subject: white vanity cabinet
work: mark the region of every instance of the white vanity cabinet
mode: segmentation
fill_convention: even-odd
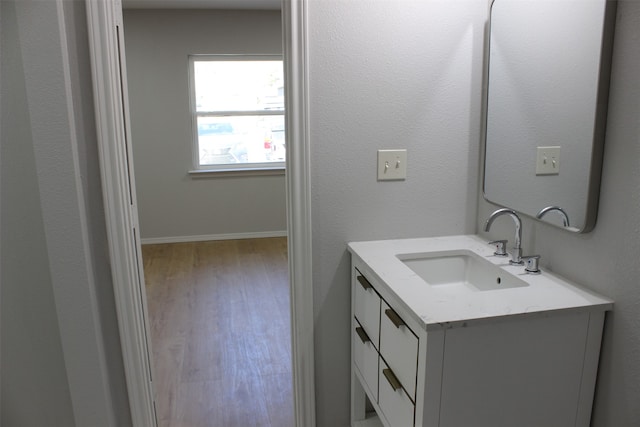
[[[363,386],[374,400],[378,400],[378,368],[379,328],[380,318],[379,313],[381,300],[374,288],[361,274],[356,278],[357,284],[353,286],[354,295],[352,300],[353,304],[352,329],[354,336],[352,343],[352,356],[354,368],[359,373]]]
[[[413,330],[415,326],[409,326],[402,316],[388,304],[378,291],[379,287],[375,286],[355,266],[353,270],[352,303],[353,310],[352,323],[352,423],[366,419],[365,394],[373,405],[378,415],[376,422],[370,420],[363,425],[377,425],[384,417],[384,425],[396,427],[414,426],[416,410],[416,387],[418,375],[419,338]]]
[[[603,299],[596,303],[562,310],[546,310],[529,313],[490,315],[484,318],[454,319],[450,322],[438,322],[413,309],[419,301],[409,297],[403,281],[396,281],[378,273],[360,257],[356,247],[352,247],[352,355],[351,426],[422,427],[585,427],[589,426],[605,311],[611,308],[611,302]],[[435,298],[432,302],[437,307],[438,294],[418,294],[414,298]],[[491,299],[484,293],[480,304],[490,304]],[[470,302],[457,300],[462,311]],[[481,307],[487,311],[493,308]]]

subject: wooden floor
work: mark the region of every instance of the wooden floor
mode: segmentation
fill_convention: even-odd
[[[286,238],[254,239],[150,245],[142,246],[153,352],[154,379],[157,395],[157,410],[160,427],[244,427],[257,426],[286,427],[293,426],[293,411],[290,336],[290,313]]]

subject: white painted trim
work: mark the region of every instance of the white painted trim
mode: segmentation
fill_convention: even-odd
[[[79,285],[71,303],[68,298],[72,276],[66,275],[55,281],[53,285],[60,332],[76,424],[95,423],[95,416],[103,417],[104,426],[116,426],[113,402],[109,387],[107,363],[105,359],[104,342],[100,322],[93,263],[89,255],[90,251],[89,233],[87,223],[87,212],[82,210],[85,204],[79,161],[77,128],[73,101],[70,52],[66,31],[67,26],[63,0],[56,0],[56,6],[61,48],[61,60],[65,84],[65,94],[70,147],[73,166],[77,205],[69,214],[78,209],[82,243],[85,254],[83,262],[85,266],[84,271],[76,270]],[[51,233],[46,233],[50,253],[59,253],[60,247]],[[79,349],[76,344],[81,331],[87,332],[86,337],[92,340],[84,340],[83,348]],[[88,366],[82,362],[93,359],[97,362],[97,366]],[[85,300],[90,310],[74,310],[85,305]],[[45,197],[40,197],[44,213],[46,204]],[[98,377],[90,378],[89,373],[98,371]],[[53,266],[57,263],[51,254],[49,258]],[[52,276],[58,276],[61,272],[55,273],[56,268],[52,268]],[[50,163],[50,156],[45,153],[46,163]],[[100,387],[99,393],[88,391]],[[36,162],[38,170],[45,169]],[[49,129],[46,136],[51,136]],[[41,184],[41,192],[45,187]],[[42,176],[38,179],[48,179]],[[59,200],[59,194],[54,197]],[[79,328],[79,324],[85,325]]]
[[[98,140],[103,195],[112,275],[129,402],[133,426],[138,427],[157,426],[154,405],[154,392],[151,377],[150,348],[147,340],[148,332],[144,287],[144,278],[138,266],[140,258],[140,243],[136,236],[138,222],[132,171],[129,161],[132,157],[131,147],[127,147],[126,140],[128,132],[127,117],[126,82],[126,75],[121,75],[117,28],[122,22],[122,11],[120,0],[87,0],[87,14]]]
[[[287,237],[287,230],[281,231],[252,232],[244,233],[232,233],[222,234],[200,235],[174,236],[151,238],[141,238],[141,245],[154,244],[179,243],[190,242],[210,241],[229,240],[280,237]]]
[[[286,182],[287,188],[289,271],[291,290],[293,392],[294,396],[295,426],[300,427],[314,427],[316,423],[315,412],[314,322],[312,267],[310,165],[308,87],[307,27],[307,0],[283,0],[283,41],[285,61],[286,133],[288,142]]]
[[[192,179],[201,179],[239,177],[252,176],[278,176],[285,175],[285,162],[279,162],[280,166],[273,166],[257,168],[251,167],[242,168],[210,169],[189,170],[188,173]]]

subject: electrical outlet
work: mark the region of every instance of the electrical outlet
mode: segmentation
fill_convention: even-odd
[[[560,160],[560,146],[549,146],[545,147],[537,147],[536,170],[536,175],[550,175],[559,174]]]
[[[378,150],[378,180],[405,180],[407,172],[406,166],[407,160],[407,149],[398,149],[396,150]]]

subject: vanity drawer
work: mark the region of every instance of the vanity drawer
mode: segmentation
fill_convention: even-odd
[[[392,309],[388,305],[384,300],[381,304],[380,323],[380,353],[381,355],[403,385],[411,399],[415,399],[417,365],[418,353],[418,338],[405,323],[399,315]]]
[[[373,344],[364,330],[357,321],[353,318],[352,339],[353,344],[352,347],[353,354],[352,356],[355,367],[358,371],[364,381],[364,385],[369,396],[373,400],[377,402],[378,398],[378,371],[379,355]]]
[[[381,358],[379,362],[379,405],[390,426],[397,427],[405,427],[414,426],[415,405],[409,397],[403,388],[400,381],[395,374],[393,370],[389,368]]]
[[[380,312],[380,297],[369,281],[355,268],[356,281],[354,283],[354,315],[373,343],[376,349],[379,348]]]

